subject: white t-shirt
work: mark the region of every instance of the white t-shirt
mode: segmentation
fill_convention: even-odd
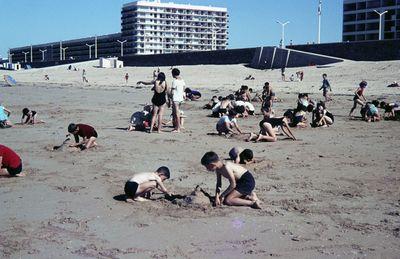
[[[229,116],[225,115],[221,117],[217,123],[218,126],[221,126],[225,124],[226,122],[231,123],[235,123],[237,122],[236,118],[230,119]]]
[[[139,184],[141,184],[150,181],[157,181],[157,180],[161,181],[161,179],[157,174],[153,173],[137,173],[139,174],[135,174],[129,181],[131,182],[135,182]]]
[[[252,103],[248,102],[244,102],[244,104],[247,110],[251,111],[255,111],[255,109]]]
[[[183,79],[174,79],[172,82],[172,98],[174,102],[182,102],[184,99],[184,95],[185,95],[184,91],[185,87],[185,83]]]

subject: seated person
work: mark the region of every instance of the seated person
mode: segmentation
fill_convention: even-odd
[[[25,174],[20,172],[22,172],[22,161],[20,157],[11,149],[5,146],[0,144],[0,176],[25,176]]]
[[[384,116],[386,120],[396,119],[400,118],[400,102],[397,102],[387,103],[383,101],[382,101],[379,106],[381,108],[385,110],[384,112]]]
[[[276,142],[278,139],[276,136],[275,128],[279,126],[285,135],[293,140],[297,140],[296,139],[291,131],[289,127],[290,119],[287,115],[286,112],[283,117],[274,117],[272,118],[268,116],[270,115],[265,115],[263,120],[259,122],[260,130],[258,137],[255,133],[250,133],[250,137],[246,140],[248,141],[255,140],[255,142],[262,141],[272,142]]]
[[[141,201],[145,201],[144,197],[150,198],[150,191],[156,188],[167,195],[172,196],[172,193],[167,190],[163,183],[166,180],[170,178],[170,171],[168,167],[162,166],[152,173],[139,173],[134,175],[131,179],[126,182],[124,189],[126,197],[126,202]]]
[[[236,120],[237,114],[234,110],[230,110],[227,115],[222,116],[217,123],[216,128],[217,131],[220,136],[223,133],[227,135],[229,134],[233,134],[235,133],[233,129],[235,128],[241,135],[242,133],[242,132],[237,123],[237,118]]]
[[[71,123],[68,127],[68,131],[69,133],[74,135],[75,141],[77,143],[69,145],[71,147],[75,147],[81,149],[79,150],[83,150],[91,148],[97,146],[96,140],[98,136],[98,135],[94,128],[88,125],[84,124],[77,124]],[[79,141],[79,137],[83,137],[81,141]]]
[[[212,113],[213,117],[219,117],[223,116],[227,114],[229,110],[233,109],[232,101],[233,95],[231,95],[221,99],[221,101],[214,106],[212,110]]]
[[[145,105],[142,111],[140,111],[133,113],[131,117],[130,124],[128,127],[127,131],[144,131],[150,126],[151,118],[151,105]]]
[[[244,149],[240,147],[234,147],[229,151],[229,155],[233,162],[239,164],[246,164],[254,162],[253,155],[253,151],[249,149]]]
[[[364,120],[368,122],[372,122],[379,121],[381,118],[378,110],[376,106],[373,104],[369,102],[367,102],[365,106],[365,109]]]
[[[190,88],[186,88],[185,90],[186,98],[192,100],[190,101],[194,101],[197,100],[201,98],[201,94],[200,92],[195,90],[191,90]]]
[[[317,105],[316,109],[313,112],[312,126],[315,127],[328,126],[332,125],[334,121],[334,117],[332,113],[331,113],[326,109],[325,102],[321,101],[317,104]]]
[[[30,124],[45,123],[45,122],[41,120],[37,120],[37,112],[32,110],[31,112],[28,108],[24,108],[22,111],[21,125],[22,124]]]
[[[12,127],[12,124],[8,117],[11,115],[11,112],[3,106],[0,103],[0,128],[8,128]]]
[[[210,109],[214,108],[217,103],[221,100],[222,100],[222,96],[221,95],[219,99],[217,96],[213,96],[209,102],[210,103],[208,103],[202,107],[204,108],[202,109]]]

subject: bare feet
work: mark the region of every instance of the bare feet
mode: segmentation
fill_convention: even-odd
[[[257,135],[251,132],[249,138],[245,140],[248,142],[252,140],[256,137],[257,137]]]
[[[141,202],[148,201],[148,200],[142,197],[137,197],[133,200],[136,201]]]
[[[251,208],[256,209],[261,209],[258,199],[257,201],[253,201],[255,202],[251,205]]]

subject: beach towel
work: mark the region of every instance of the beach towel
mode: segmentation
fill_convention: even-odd
[[[17,84],[15,83],[17,83],[15,79],[8,75],[4,75],[4,81],[6,82],[7,86],[12,86]]]

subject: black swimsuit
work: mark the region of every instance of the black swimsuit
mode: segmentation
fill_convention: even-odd
[[[155,87],[154,89],[154,94],[151,101],[152,101],[153,104],[157,106],[161,106],[165,104],[166,102],[166,87],[163,92],[159,93],[156,92]]]
[[[283,118],[273,118],[265,119],[261,121],[260,121],[259,125],[261,129],[263,128],[263,124],[266,122],[271,124],[272,128],[274,128],[278,126],[282,126],[283,124],[283,119],[285,118],[281,117]]]

